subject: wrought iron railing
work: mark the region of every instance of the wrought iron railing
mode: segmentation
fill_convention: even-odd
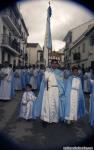
[[[12,37],[6,34],[2,34],[1,36],[0,34],[0,45],[2,45],[9,46],[15,50],[20,53],[20,43],[14,38],[13,40]]]
[[[6,9],[0,12],[0,15],[7,15],[7,16],[11,18],[9,19],[11,19],[13,23],[21,34],[21,27],[18,22],[18,19],[15,15],[12,9],[8,8],[9,9]]]

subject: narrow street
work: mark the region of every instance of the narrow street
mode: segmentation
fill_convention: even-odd
[[[22,93],[21,92],[17,92],[15,97],[13,100],[5,102],[4,101],[0,101],[0,130],[4,132],[6,134],[14,141],[21,144],[26,145],[24,144],[31,145],[36,148],[55,147],[59,148],[63,146],[61,145],[68,145],[78,143],[81,141],[85,140],[88,137],[94,132],[94,129],[91,128],[88,122],[88,113],[86,113],[86,116],[82,119],[72,125],[68,126],[66,124],[62,123],[54,124],[49,124],[45,129],[42,125],[42,124],[41,120],[34,120],[28,121],[21,119],[18,118],[19,109],[21,96]],[[86,106],[88,110],[88,100],[86,97]]]
[[[55,148],[59,150],[63,150],[63,146],[77,146],[84,145],[84,142],[93,136],[94,130],[94,121],[90,127],[89,118],[90,99],[89,94],[85,94],[85,115],[82,119],[79,114],[84,112],[84,102],[83,93],[91,93],[91,120],[94,120],[94,13],[89,8],[87,4],[83,5],[85,2],[80,3],[80,1],[75,2],[70,0],[69,1],[59,0],[34,0],[23,2],[19,0],[17,3],[15,2],[11,5],[1,7],[0,16],[0,150],[3,150],[2,146],[6,146],[5,150],[7,150],[7,145],[10,142],[9,150],[19,150],[19,146],[23,146],[26,149],[20,148],[23,150],[30,150],[34,148],[39,149],[44,149]],[[47,126],[39,118],[29,120],[29,116],[34,107],[33,102],[37,97],[39,88],[40,92],[39,97],[42,101],[43,107],[41,115],[45,121],[52,122],[58,122],[58,116],[61,109],[68,121],[76,120],[78,115],[80,119],[77,122],[75,121],[70,125],[65,122],[53,123],[48,123]],[[21,112],[28,117],[28,121],[19,117],[20,106],[21,98],[23,103],[25,113]],[[22,90],[26,90],[22,99]],[[4,99],[11,99],[8,101],[4,101]],[[32,91],[36,91],[34,96]],[[12,143],[16,146],[11,147]],[[14,95],[16,89],[16,95]],[[30,149],[26,148],[30,146]]]

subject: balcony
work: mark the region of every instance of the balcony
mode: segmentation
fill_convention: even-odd
[[[17,18],[12,10],[13,9],[7,8],[9,9],[6,9],[1,12],[0,11],[0,15],[4,21],[9,27],[12,31],[13,29],[13,31],[17,36],[21,36],[21,27],[18,23],[18,18]]]
[[[80,54],[81,53],[77,53],[73,54],[73,60],[78,61],[79,61],[81,57]]]
[[[7,48],[8,50],[15,54],[20,55],[20,45],[19,41],[18,43],[16,39],[12,39],[9,35],[5,35],[4,34],[0,35],[0,46]]]

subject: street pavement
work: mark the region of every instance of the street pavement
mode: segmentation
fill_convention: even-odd
[[[61,122],[54,124],[56,123],[48,124],[47,128],[42,126],[42,121],[40,120],[33,120],[27,121],[23,119],[19,119],[19,109],[22,92],[17,92],[15,98],[10,101],[0,101],[0,131],[4,132],[3,133],[7,134],[10,139],[19,144],[20,144],[31,147],[29,146],[31,146],[35,148],[52,148],[54,147],[58,149],[63,146],[65,145],[65,146],[78,144],[79,146],[79,143],[84,141],[85,140],[94,133],[94,129],[90,126],[88,119],[89,121],[88,109],[89,111],[89,96],[85,96],[86,102],[86,116],[71,125],[66,125],[65,123]]]

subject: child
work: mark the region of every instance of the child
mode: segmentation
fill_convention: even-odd
[[[26,90],[23,95],[22,98],[20,112],[20,117],[26,119],[27,120],[33,118],[33,112],[34,102],[36,99],[36,98],[33,92],[32,91],[32,86],[29,84],[26,85]]]

